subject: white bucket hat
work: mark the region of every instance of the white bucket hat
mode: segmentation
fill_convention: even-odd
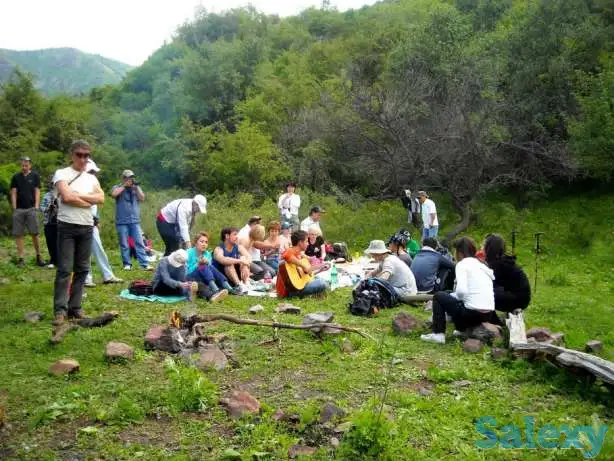
[[[198,206],[201,213],[206,213],[207,211],[207,201],[206,199],[203,195],[199,194],[193,198],[193,200]]]
[[[175,251],[168,256],[168,260],[171,265],[176,268],[180,267],[186,263],[188,259],[188,256],[186,250],[182,249],[180,249]]]
[[[386,243],[382,240],[372,240],[369,245],[369,247],[365,250],[365,254],[382,254],[391,253],[385,244]]]
[[[87,160],[86,171],[87,172],[93,171],[97,173],[100,172],[100,169],[94,161],[91,158]]]

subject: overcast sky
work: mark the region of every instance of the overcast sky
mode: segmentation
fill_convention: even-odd
[[[292,15],[313,5],[320,6],[322,0],[219,0],[29,0],[0,0],[0,48],[24,50],[59,47],[74,47],[86,52],[98,54],[133,65],[139,65],[144,61],[173,34],[177,26],[194,16],[196,10],[200,5],[209,11],[217,12],[251,3],[260,11],[283,16]],[[376,0],[331,0],[330,4],[342,11],[351,8],[359,8],[365,4],[372,4]]]

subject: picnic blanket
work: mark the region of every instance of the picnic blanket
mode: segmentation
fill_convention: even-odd
[[[180,296],[160,296],[156,295],[142,296],[131,294],[128,289],[125,289],[120,292],[120,297],[127,299],[138,301],[160,302],[168,304],[175,303],[186,300],[186,297]]]

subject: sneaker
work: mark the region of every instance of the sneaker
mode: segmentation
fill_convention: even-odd
[[[456,337],[463,337],[464,335],[464,333],[458,330],[454,330],[453,332],[453,336]]]
[[[239,287],[241,294],[247,294],[249,290],[246,284],[240,284]]]
[[[78,320],[85,319],[86,317],[82,309],[77,309],[79,310],[76,310],[69,312],[68,317],[70,319]]]
[[[124,280],[114,276],[106,280],[104,280],[103,284],[112,284],[123,283],[124,281]]]
[[[235,286],[237,287],[233,287],[229,292],[230,295],[240,296],[244,294],[242,292],[240,288],[241,287]]]
[[[46,265],[45,268],[50,269],[54,269],[55,267],[55,265],[51,263],[50,263]]]
[[[88,280],[84,283],[84,287],[89,288],[97,287],[96,286],[96,282],[95,284],[92,280]]]
[[[66,320],[66,315],[63,313],[60,313],[56,314],[53,321],[52,320],[52,325],[57,326],[64,324]]]
[[[214,294],[210,299],[211,302],[218,302],[222,300],[226,297],[227,297],[229,293],[228,292],[226,289],[222,289]]]
[[[153,266],[152,266],[148,264],[149,265],[147,265],[143,267],[142,266],[142,270],[147,271],[152,271],[154,270]]]
[[[46,265],[46,263],[41,259],[40,255],[38,255],[36,261],[36,265],[39,267],[45,267]]]
[[[24,268],[25,266],[25,262],[23,258],[19,258],[16,264],[17,267],[20,268]]]
[[[439,344],[445,344],[445,334],[441,333],[431,333],[427,334],[421,335],[421,340],[428,342]]]
[[[130,266],[132,265],[125,265],[123,268],[123,270],[128,271],[130,271],[132,267]]]

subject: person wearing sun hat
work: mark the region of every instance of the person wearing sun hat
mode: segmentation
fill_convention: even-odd
[[[178,199],[170,202],[159,211],[156,222],[158,230],[166,246],[164,256],[168,256],[174,251],[182,247],[186,249],[190,247],[190,230],[194,223],[196,214],[201,213],[206,214],[207,210],[207,200],[203,195],[199,194],[190,199]]]
[[[383,240],[372,240],[364,253],[372,257],[378,264],[377,268],[366,276],[367,278],[372,277],[387,281],[394,289],[397,295],[402,302],[409,302],[408,297],[417,294],[416,282],[413,274],[408,266],[399,258],[391,253]]]
[[[173,252],[169,255],[161,259],[153,277],[152,283],[153,293],[159,296],[186,296],[190,301],[194,296],[198,288],[198,284],[195,282],[187,281],[187,267],[188,255],[185,249],[180,249]]]

